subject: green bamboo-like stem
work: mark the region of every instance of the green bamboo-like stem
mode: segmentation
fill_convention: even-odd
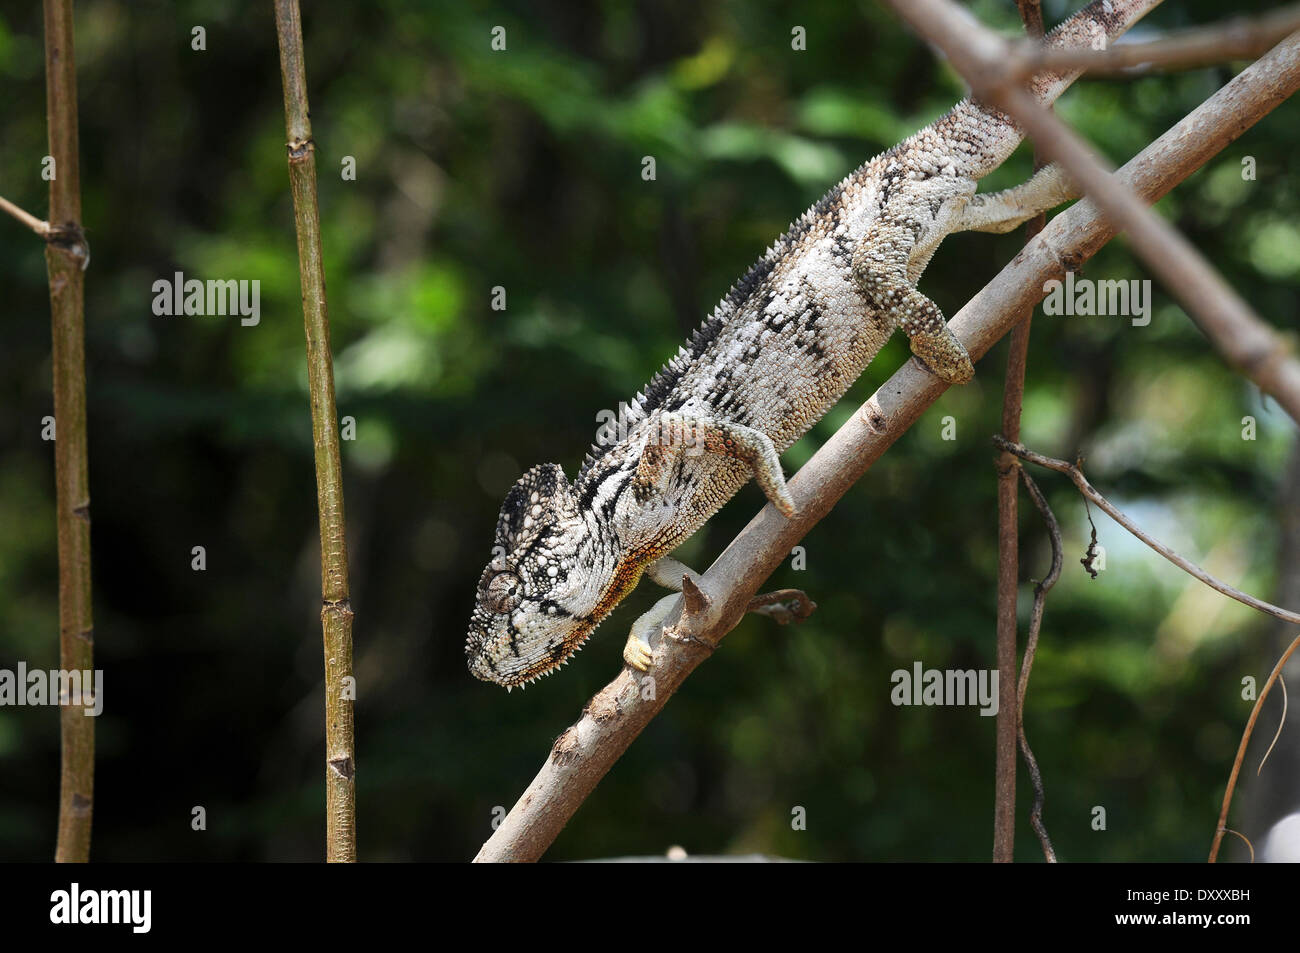
[[[295,214],[307,352],[321,544],[322,622],[325,659],[327,858],[330,862],[351,862],[356,860],[355,815],[355,748],[353,727],[352,628],[353,611],[350,605],[340,453],[316,184],[315,154],[310,125],[299,5],[297,0],[276,0],[275,9],[285,104],[289,174]]]
[[[82,230],[78,158],[78,118],[71,0],[44,0],[49,155],[54,158],[54,175],[50,184],[50,210],[46,254],[51,304],[56,483],[57,542],[59,573],[60,667],[65,671],[94,669],[90,563],[90,533],[84,353],[84,268],[90,259]],[[86,715],[84,705],[64,704],[61,708],[61,774],[56,861],[83,862],[89,859],[94,785],[94,719]]]

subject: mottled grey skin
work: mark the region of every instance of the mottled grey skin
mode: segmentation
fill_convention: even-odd
[[[945,235],[964,230],[1005,231],[1073,196],[1069,183],[1051,166],[1017,189],[976,197],[977,181],[1005,161],[1022,137],[1006,115],[968,99],[931,125],[854,171],[800,217],[748,272],[628,409],[623,439],[593,447],[572,486],[555,463],[534,467],[511,489],[500,512],[492,561],[481,577],[465,649],[474,676],[510,687],[548,673],[567,659],[648,568],[662,584],[680,589],[680,563],[654,564],[690,536],[753,476],[782,513],[793,513],[777,458],[837,402],[899,327],[921,363],[946,381],[964,384],[973,375],[970,359],[934,304],[915,285]],[[1160,0],[1112,0],[1092,4],[1050,35],[1052,45],[1083,46],[1100,36],[1116,37]],[[1053,101],[1075,77],[1043,73],[1030,86],[1043,103]],[[649,668],[649,649],[635,632],[623,657],[636,668]],[[655,620],[643,617],[635,628],[643,633]]]

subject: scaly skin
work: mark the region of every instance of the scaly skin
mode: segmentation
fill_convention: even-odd
[[[969,355],[947,328],[940,309],[915,287],[943,237],[961,230],[1005,231],[1074,196],[1068,182],[1051,166],[1017,189],[976,197],[977,182],[1009,157],[1023,137],[1007,115],[968,98],[928,127],[855,170],[798,219],[748,272],[628,409],[623,439],[593,446],[572,487],[557,464],[542,464],[528,471],[508,493],[498,520],[493,559],[482,575],[465,648],[473,675],[508,687],[524,684],[564,663],[648,569],[658,582],[679,589],[683,566],[664,557],[700,527],[753,476],[780,512],[794,513],[777,457],[814,425],[845,393],[898,327],[904,331],[918,360],[946,382],[966,383],[973,373]],[[1068,20],[1047,38],[1052,46],[1086,46],[1121,34],[1160,0],[1098,0]],[[635,624],[623,658],[644,671],[653,663],[646,637],[672,602],[663,600]],[[1075,77],[1048,73],[1036,76],[1029,87],[1044,104],[1053,101]]]

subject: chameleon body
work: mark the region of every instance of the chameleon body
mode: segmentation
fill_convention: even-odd
[[[752,476],[786,517],[794,512],[777,457],[815,424],[845,393],[898,327],[908,335],[913,353],[928,369],[949,383],[966,383],[974,374],[969,355],[948,328],[938,307],[915,288],[918,279],[945,235],[964,230],[1004,232],[1076,195],[1063,175],[1051,165],[1017,188],[976,196],[977,182],[1009,157],[1023,137],[1008,115],[968,98],[940,119],[851,173],[795,222],[736,285],[627,410],[623,439],[594,446],[572,485],[557,464],[542,464],[526,472],[509,492],[499,513],[493,559],[481,576],[466,645],[469,668],[476,677],[509,687],[529,682],[563,664],[645,573],[662,585],[680,591],[686,568],[667,555],[695,532]],[[1098,0],[1062,24],[1046,38],[1049,46],[1093,46],[1120,35],[1160,0]],[[623,659],[642,671],[652,663],[647,637],[676,597],[668,595],[634,624]],[[1029,86],[1042,103],[1052,102],[1076,76],[1047,73],[1034,77]]]

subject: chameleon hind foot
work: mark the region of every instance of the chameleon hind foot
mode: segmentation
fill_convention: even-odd
[[[951,384],[965,384],[974,377],[974,368],[970,357],[965,347],[945,325],[940,331],[920,331],[909,336],[911,350],[924,366],[942,380]]]
[[[973,379],[974,369],[967,350],[947,326],[944,316],[938,305],[916,288],[914,278],[909,276],[914,266],[913,230],[922,224],[905,220],[901,222],[878,221],[855,249],[852,267],[858,290],[887,328],[899,327],[907,336],[913,353],[928,370],[947,383],[964,384]],[[921,257],[927,261],[932,248]]]

